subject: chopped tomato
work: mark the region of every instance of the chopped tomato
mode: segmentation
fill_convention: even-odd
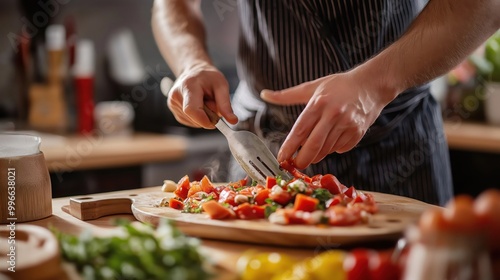
[[[189,189],[190,189],[190,183],[188,175],[185,175],[185,176],[181,178],[177,184],[177,187],[174,193],[177,197],[179,197],[184,200],[185,199],[187,198]]]
[[[345,191],[344,192],[345,195],[350,198],[355,199],[357,197],[357,193],[356,189],[352,186],[350,187]]]
[[[328,208],[332,207],[341,203],[342,203],[343,200],[341,196],[339,195],[337,195],[327,201],[325,205]]]
[[[353,201],[351,203],[355,204],[356,203],[360,203],[364,202],[363,198],[359,195],[357,195]]]
[[[342,184],[339,181],[334,175],[330,174],[326,174],[322,176],[320,180],[321,187],[327,189],[331,194],[335,195],[341,193],[341,188]]]
[[[277,181],[275,177],[267,176],[266,179],[266,188],[270,189],[274,187],[277,183]]]
[[[226,188],[220,193],[218,202],[221,203],[227,203],[233,206],[237,206],[237,204],[235,201],[235,197],[237,194],[237,193],[229,188]]]
[[[337,205],[332,207],[328,208],[325,213],[329,220],[329,224],[335,226],[347,226],[356,224],[361,221],[360,210],[355,208],[345,208],[347,207]]]
[[[294,206],[294,210],[298,210],[307,212],[311,212],[315,211],[319,203],[319,200],[315,198],[302,194],[300,194],[300,193],[296,195]]]
[[[258,192],[254,198],[254,200],[255,204],[259,205],[263,205],[266,204],[266,199],[269,198],[270,190],[268,189],[263,189]]]
[[[221,185],[216,186],[214,187],[214,191],[212,192],[215,192],[217,195],[218,197],[220,194],[227,186]]]
[[[319,174],[315,175],[311,178],[311,181],[308,186],[312,193],[312,190],[317,189],[322,187],[321,184],[321,179],[323,175]]]
[[[241,186],[246,186],[248,182],[248,176],[244,177],[246,178],[240,180],[239,182]]]
[[[377,205],[364,202],[365,203],[352,203],[348,205],[350,208],[357,209],[361,211],[365,211],[369,213],[374,214],[378,211]]]
[[[237,192],[237,194],[241,194],[242,195],[247,196],[249,197],[254,195],[253,193],[253,189],[252,187],[249,187],[245,188]]]
[[[264,207],[250,204],[248,203],[243,203],[236,207],[235,212],[239,219],[249,220],[252,219],[261,219],[265,218],[265,214]]]
[[[287,204],[291,201],[293,197],[292,196],[289,192],[285,191],[281,191],[283,192],[275,193],[271,192],[269,198],[270,198],[275,202],[283,206]]]
[[[204,203],[202,205],[203,210],[208,214],[211,219],[215,219],[219,220],[226,219],[232,219],[236,218],[236,215],[233,210],[226,207],[215,201],[211,200]]]
[[[295,166],[294,165],[293,160],[286,160],[282,162],[281,161],[280,165],[282,168],[286,170],[290,173],[296,178],[300,178],[309,183],[311,182],[311,178],[305,174],[297,170]]]
[[[202,191],[208,194],[209,193],[214,191],[214,187],[213,185],[206,175],[201,179],[200,183]]]
[[[296,210],[292,209],[284,209],[284,212],[287,224],[307,224],[307,220],[304,217],[304,215],[298,215]]]
[[[318,174],[314,175],[312,178],[311,176],[311,181],[314,182],[319,182],[323,176],[322,174]]]
[[[191,183],[191,186],[188,192],[187,197],[190,197],[201,191],[202,191],[202,189],[200,183],[201,182],[196,181]]]
[[[181,201],[175,198],[171,198],[169,201],[169,206],[174,209],[181,210],[184,208],[184,203]]]

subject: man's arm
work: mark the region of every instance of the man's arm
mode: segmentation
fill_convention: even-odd
[[[366,78],[371,77],[378,81],[378,85],[383,95],[386,94],[391,100],[404,90],[427,82],[447,72],[462,61],[490,36],[500,28],[500,0],[445,0],[435,1],[431,0],[407,31],[402,37],[379,54],[354,70],[361,77]]]
[[[205,40],[205,32],[200,9],[200,0],[158,0],[154,2],[152,14],[152,27],[154,36],[160,51],[166,61],[176,76],[179,76],[184,70],[189,68],[198,63],[206,63],[211,64],[211,61],[206,51]]]
[[[229,95],[229,85],[223,74],[214,67],[207,53],[205,43],[205,32],[200,7],[200,0],[155,0],[153,8],[152,27],[154,36],[161,53],[177,78],[175,83],[168,95],[168,106],[178,121],[185,125],[195,127],[214,128],[203,109],[205,104],[218,113],[231,123],[236,123],[237,119],[232,110]]]
[[[430,0],[428,4],[403,36],[380,53],[354,69],[347,72],[328,76],[281,91],[264,90],[260,97],[269,102],[282,105],[307,103],[306,107],[297,120],[282,146],[278,155],[278,160],[290,159],[302,147],[295,157],[296,166],[302,168],[319,161],[332,152],[343,153],[355,147],[379,115],[383,108],[406,89],[425,83],[448,71],[463,60],[475,49],[500,27],[500,0]]]

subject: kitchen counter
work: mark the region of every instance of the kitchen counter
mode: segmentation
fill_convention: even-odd
[[[216,264],[217,279],[227,280],[232,279],[236,279],[237,271],[237,260],[243,253],[249,250],[254,250],[260,252],[275,252],[287,254],[298,261],[317,255],[320,251],[332,248],[320,248],[300,249],[259,245],[211,240],[202,240],[201,247],[205,254],[209,256],[210,260]],[[44,219],[27,223],[28,224],[41,226],[46,228],[52,226],[63,232],[73,234],[79,234],[85,231],[91,231],[94,236],[112,236],[117,234],[117,229],[113,222],[116,218],[126,219],[131,221],[136,220],[132,215],[128,214],[108,216],[93,220],[85,221],[80,220],[72,216],[67,212],[69,208],[69,197],[57,198],[52,200],[53,216]],[[362,248],[386,249],[395,245],[384,242],[377,242],[377,244],[361,244],[356,247]],[[86,197],[91,197],[98,198],[111,195],[122,196],[131,194],[131,190],[89,195]],[[137,194],[158,191],[160,187],[152,187],[148,188],[135,189],[132,193]],[[500,262],[500,258],[496,258],[491,267],[497,267]],[[498,270],[495,275],[500,275]]]
[[[317,254],[317,250],[311,249],[296,249],[277,247],[262,246],[250,244],[235,243],[210,240],[202,240],[202,247],[209,255],[211,260],[214,260],[218,266],[220,275],[217,279],[233,279],[236,272],[236,264],[238,257],[246,251],[251,249],[266,252],[280,252],[288,254],[294,257],[298,260]],[[90,230],[94,235],[101,236],[108,236],[116,234],[116,228],[112,221],[117,218],[122,218],[130,220],[135,220],[133,216],[128,214],[103,217],[95,220],[85,221],[80,220],[72,216],[64,210],[69,204],[69,198],[54,198],[52,203],[53,211],[53,215],[48,218],[27,223],[46,227],[53,226],[63,232],[74,234],[78,234],[86,230]],[[137,194],[157,190],[161,187],[152,187],[148,188],[143,188],[135,190]],[[122,193],[130,194],[130,190],[124,191],[112,192],[118,195]],[[107,195],[111,193],[90,195],[88,196],[97,197]]]
[[[481,123],[457,122],[446,121],[444,124],[444,128],[448,143],[450,149],[456,149],[461,150],[483,152],[496,153],[500,153],[500,127]]]
[[[179,160],[184,158],[187,150],[187,141],[186,137],[170,135],[143,133],[138,133],[131,136],[119,137],[103,137],[102,135],[88,136],[64,136],[41,134],[42,141],[41,150],[44,154],[49,172],[61,172],[88,169],[92,169],[127,166],[155,162],[163,162]]]

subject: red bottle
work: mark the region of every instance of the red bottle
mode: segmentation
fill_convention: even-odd
[[[81,40],[76,44],[75,55],[75,62],[73,68],[73,72],[75,88],[77,109],[77,131],[81,134],[91,134],[94,128],[94,89],[95,55],[94,44],[89,40]]]

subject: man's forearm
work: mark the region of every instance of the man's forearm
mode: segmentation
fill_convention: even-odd
[[[176,76],[182,73],[185,69],[189,68],[197,63],[204,62],[211,63],[206,51],[205,42],[205,33],[198,0],[155,0],[153,8],[152,23],[153,34],[162,55]]]
[[[408,88],[425,83],[445,73],[458,64],[500,27],[500,2],[495,0],[431,0],[407,31],[402,37],[383,51],[353,71],[365,79],[374,78],[373,82],[383,93],[380,97],[389,101]]]

